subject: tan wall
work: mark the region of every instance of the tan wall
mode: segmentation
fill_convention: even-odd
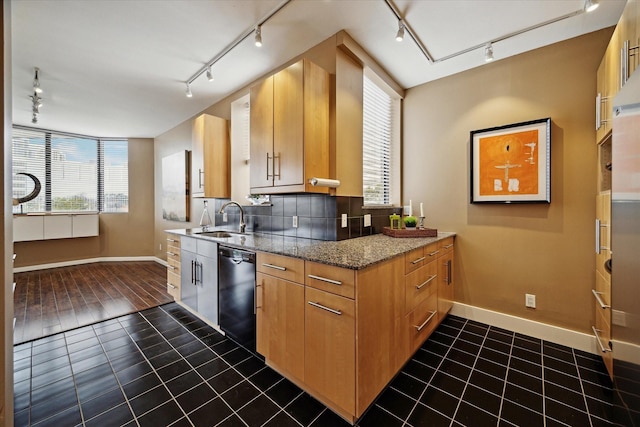
[[[25,242],[16,242],[14,248],[17,255],[15,266],[19,267],[102,257],[129,257],[153,255],[154,189],[154,144],[152,139],[133,139],[129,140],[129,213],[109,213],[99,214],[100,237],[95,237]]]
[[[424,203],[428,226],[457,233],[455,301],[584,332],[590,331],[593,313],[593,299],[590,291],[594,282],[594,237],[596,162],[594,103],[597,68],[612,32],[610,28],[476,68],[454,76],[425,84],[407,91],[404,103],[403,199]],[[551,204],[505,205],[469,204],[469,131],[537,119],[546,117],[552,118],[551,147]],[[535,310],[525,308],[525,292],[537,295],[537,306]]]

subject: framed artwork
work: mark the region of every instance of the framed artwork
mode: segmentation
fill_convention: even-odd
[[[474,131],[470,132],[471,171],[470,203],[550,203],[550,118],[536,120]]]
[[[162,158],[162,203],[163,219],[174,221],[189,222],[189,151],[185,150]]]

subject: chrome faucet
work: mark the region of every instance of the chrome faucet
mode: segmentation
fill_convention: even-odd
[[[218,213],[220,214],[224,213],[224,209],[229,205],[236,205],[240,210],[240,214],[239,231],[244,234],[245,232],[246,225],[244,219],[244,211],[241,205],[238,203],[234,201],[229,201],[225,203],[224,203],[220,209]]]

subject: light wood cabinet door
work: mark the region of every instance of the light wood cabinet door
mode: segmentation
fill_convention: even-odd
[[[206,114],[202,114],[195,119],[192,124],[192,142],[191,165],[192,175],[191,190],[193,197],[213,197],[226,198],[230,197],[230,137],[228,120]]]
[[[274,186],[298,185],[303,184],[304,160],[304,117],[303,112],[304,98],[303,84],[304,64],[302,60],[273,75],[273,150]]]
[[[312,288],[306,287],[305,294],[305,384],[319,394],[350,414],[354,414],[355,408],[355,301]]]
[[[256,283],[257,313],[257,351],[279,370],[294,377],[300,381],[304,381],[304,367],[305,331],[304,327],[305,315],[305,290],[303,285],[281,279],[262,273],[257,273]]]
[[[306,275],[305,280],[306,286],[311,287],[352,299],[355,298],[355,270],[306,261],[305,266]]]
[[[250,188],[264,188],[273,186],[273,171],[271,170],[273,151],[273,109],[274,105],[273,92],[273,75],[250,89]]]
[[[607,106],[610,101],[608,98],[608,90],[607,86],[608,82],[607,75],[607,56],[605,53],[597,70],[596,114],[596,143],[600,143],[606,135],[609,130],[610,123],[607,114]]]
[[[454,293],[454,270],[453,261],[454,257],[452,252],[442,256],[437,259],[438,267],[438,281],[437,304],[439,322],[442,321],[446,316],[453,305]]]

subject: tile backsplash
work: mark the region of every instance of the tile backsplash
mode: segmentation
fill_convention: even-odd
[[[381,233],[383,227],[389,225],[389,216],[393,213],[401,214],[401,207],[377,208],[371,208],[363,207],[363,197],[349,197],[312,194],[289,194],[285,195],[271,195],[271,205],[251,206],[244,206],[246,231],[258,232],[295,237],[308,238],[323,240],[342,240],[374,234]],[[214,209],[210,213],[214,218],[215,226],[221,228],[236,229],[239,223],[240,211],[236,206],[230,206],[225,209],[229,220],[223,223],[223,215],[218,213],[219,209],[229,199],[215,199],[213,205]],[[364,227],[364,214],[371,214],[371,226]],[[341,214],[347,214],[348,219],[346,228],[341,226]],[[298,227],[293,227],[293,216],[298,216]]]

